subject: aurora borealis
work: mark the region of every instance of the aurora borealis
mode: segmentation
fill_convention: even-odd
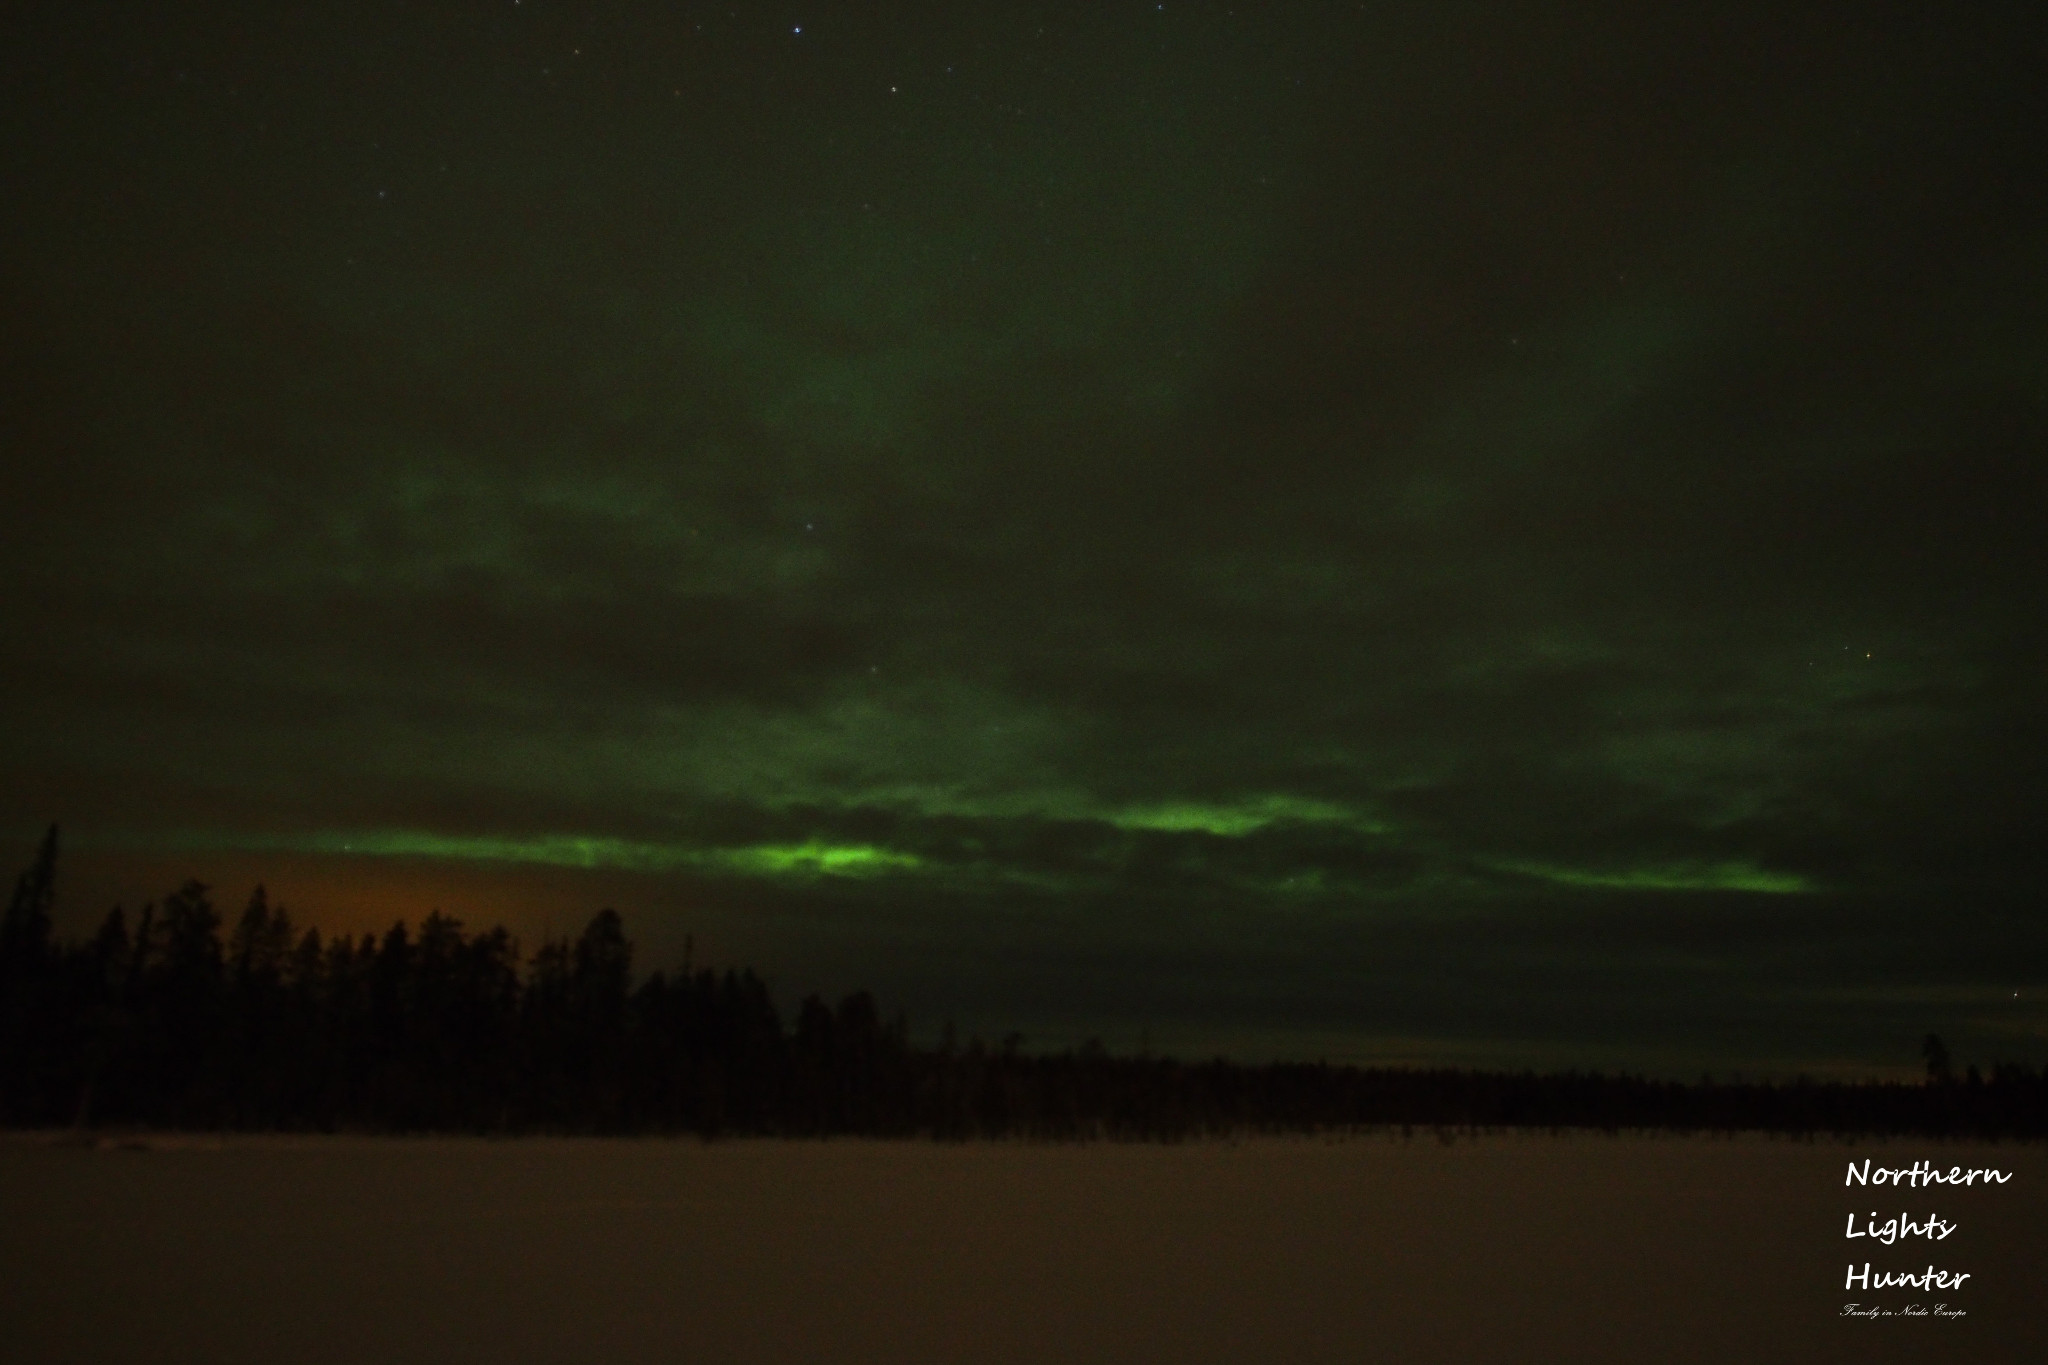
[[[18,863],[61,821],[73,925],[198,872],[232,901],[256,878],[312,919],[430,897],[533,934],[615,903],[647,953],[674,954],[686,933],[792,987],[867,985],[934,1025],[1265,1055],[1662,1069],[1908,1069],[1930,1028],[1981,1060],[2048,1056],[2042,508],[2048,429],[2048,146],[2038,22],[2019,5],[1911,15],[1796,6],[1098,5],[665,5],[495,1],[133,12],[85,2],[6,20],[0,428],[9,640],[0,793]]]

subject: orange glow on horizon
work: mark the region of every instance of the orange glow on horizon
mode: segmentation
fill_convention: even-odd
[[[62,934],[89,935],[116,903],[132,916],[144,903],[159,900],[191,878],[205,883],[229,930],[257,884],[264,885],[272,907],[283,906],[301,927],[317,927],[324,935],[382,933],[399,920],[414,925],[434,911],[457,918],[472,932],[504,925],[529,952],[546,937],[573,936],[599,909],[614,908],[632,925],[661,939],[660,928],[691,917],[699,897],[690,889],[639,874],[564,868],[508,867],[416,859],[274,852],[225,852],[204,854],[65,852],[60,854],[57,920]]]

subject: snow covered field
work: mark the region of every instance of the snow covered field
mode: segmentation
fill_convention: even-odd
[[[1443,1141],[1399,1136],[1158,1146],[755,1141],[183,1138],[79,1148],[29,1134],[0,1139],[0,1318],[9,1362],[492,1362],[1021,1362],[1964,1361],[2048,1359],[2039,1288],[2048,1269],[2048,1149],[1907,1142],[1842,1144],[1696,1138],[1508,1135]],[[2016,1178],[1992,1189],[1844,1189],[1848,1159],[2001,1167]],[[1958,1292],[1843,1292],[1850,1261],[1917,1272],[1928,1264],[1972,1274]],[[1957,1225],[1942,1242],[1846,1240],[1847,1219],[1903,1213]],[[1849,1301],[1897,1309],[1946,1302],[1967,1317],[1843,1318]]]

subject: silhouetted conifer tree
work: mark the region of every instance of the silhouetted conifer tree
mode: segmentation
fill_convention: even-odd
[[[225,941],[206,886],[192,881],[131,921],[116,907],[84,944],[64,945],[50,935],[56,843],[54,828],[16,885],[0,942],[0,1124],[98,1123],[305,1129],[866,1134],[1176,1139],[1210,1133],[1420,1126],[1440,1134],[1502,1126],[2048,1136],[2048,1076],[2006,1061],[1954,1085],[1948,1049],[1932,1034],[1923,1044],[1930,1085],[1681,1084],[1626,1077],[1364,1069],[1313,1064],[1189,1064],[1150,1053],[1118,1058],[1094,1039],[1069,1052],[1031,1056],[1014,1033],[993,1049],[976,1037],[962,1049],[950,1024],[936,1049],[915,1050],[901,1014],[886,1020],[871,994],[805,998],[787,1032],[765,984],[751,972],[702,970],[688,951],[681,970],[633,981],[633,951],[616,912],[601,910],[574,940],[545,941],[523,969],[519,947],[502,928],[475,935],[439,912],[381,934],[323,939],[256,888]]]
[[[4,918],[0,918],[0,982],[8,982],[39,970],[48,951],[51,928],[50,914],[54,899],[58,830],[54,824],[46,832],[32,865],[19,875]]]
[[[1938,1035],[1931,1032],[1923,1040],[1922,1053],[1926,1066],[1929,1084],[1947,1084],[1952,1078],[1950,1053]]]

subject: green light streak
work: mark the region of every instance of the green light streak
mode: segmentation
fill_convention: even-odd
[[[1804,894],[1817,890],[1806,878],[1794,874],[1769,871],[1746,862],[1680,863],[1618,871],[1573,868],[1525,861],[1493,861],[1485,865],[1573,888],[1640,891],[1737,891],[1762,894]]]
[[[1106,852],[1091,865],[1056,871],[1009,865],[978,855],[933,857],[869,842],[838,842],[825,838],[723,847],[560,834],[528,836],[451,835],[419,830],[367,830],[278,835],[184,834],[149,843],[182,850],[242,850],[374,858],[411,858],[659,874],[676,872],[797,882],[906,876],[959,885],[1009,884],[1056,892],[1106,888],[1135,873],[1116,852]],[[1741,861],[1678,861],[1623,869],[1574,867],[1530,860],[1483,859],[1454,875],[1440,855],[1435,868],[1405,868],[1388,881],[1316,865],[1315,860],[1262,874],[1204,855],[1175,865],[1204,881],[1275,901],[1410,899],[1423,894],[1485,894],[1487,886],[1470,875],[1476,867],[1582,891],[1736,892],[1781,895],[1810,893],[1818,889],[1807,878]],[[1283,822],[1310,823],[1373,835],[1388,834],[1390,827],[1332,803],[1275,795],[1236,805],[1181,803],[1127,809],[1102,822],[1127,832],[1200,834],[1238,840]]]
[[[522,837],[444,835],[426,831],[379,830],[375,831],[324,831],[301,835],[254,838],[193,839],[194,844],[214,844],[282,851],[379,857],[413,857],[465,861],[525,863],[565,867],[658,871],[689,865],[693,851],[665,845],[616,839],[561,835]]]
[[[867,876],[893,871],[921,869],[927,865],[921,858],[871,845],[827,845],[814,840],[797,845],[774,845],[722,851],[708,856],[708,861],[741,872],[768,876],[810,875]]]
[[[1387,833],[1390,827],[1342,805],[1276,793],[1252,801],[1221,805],[1180,802],[1122,809],[1104,817],[1118,829],[1166,832],[1198,832],[1235,839],[1278,823],[1330,824],[1374,835]]]
[[[422,831],[380,831],[320,832],[294,836],[182,836],[170,842],[179,848],[224,848],[369,857],[413,857],[465,862],[495,862],[638,872],[711,870],[766,877],[866,876],[922,869],[928,864],[915,856],[869,844],[828,844],[821,841],[724,849],[708,849],[640,841],[563,835],[525,837],[451,836]]]

